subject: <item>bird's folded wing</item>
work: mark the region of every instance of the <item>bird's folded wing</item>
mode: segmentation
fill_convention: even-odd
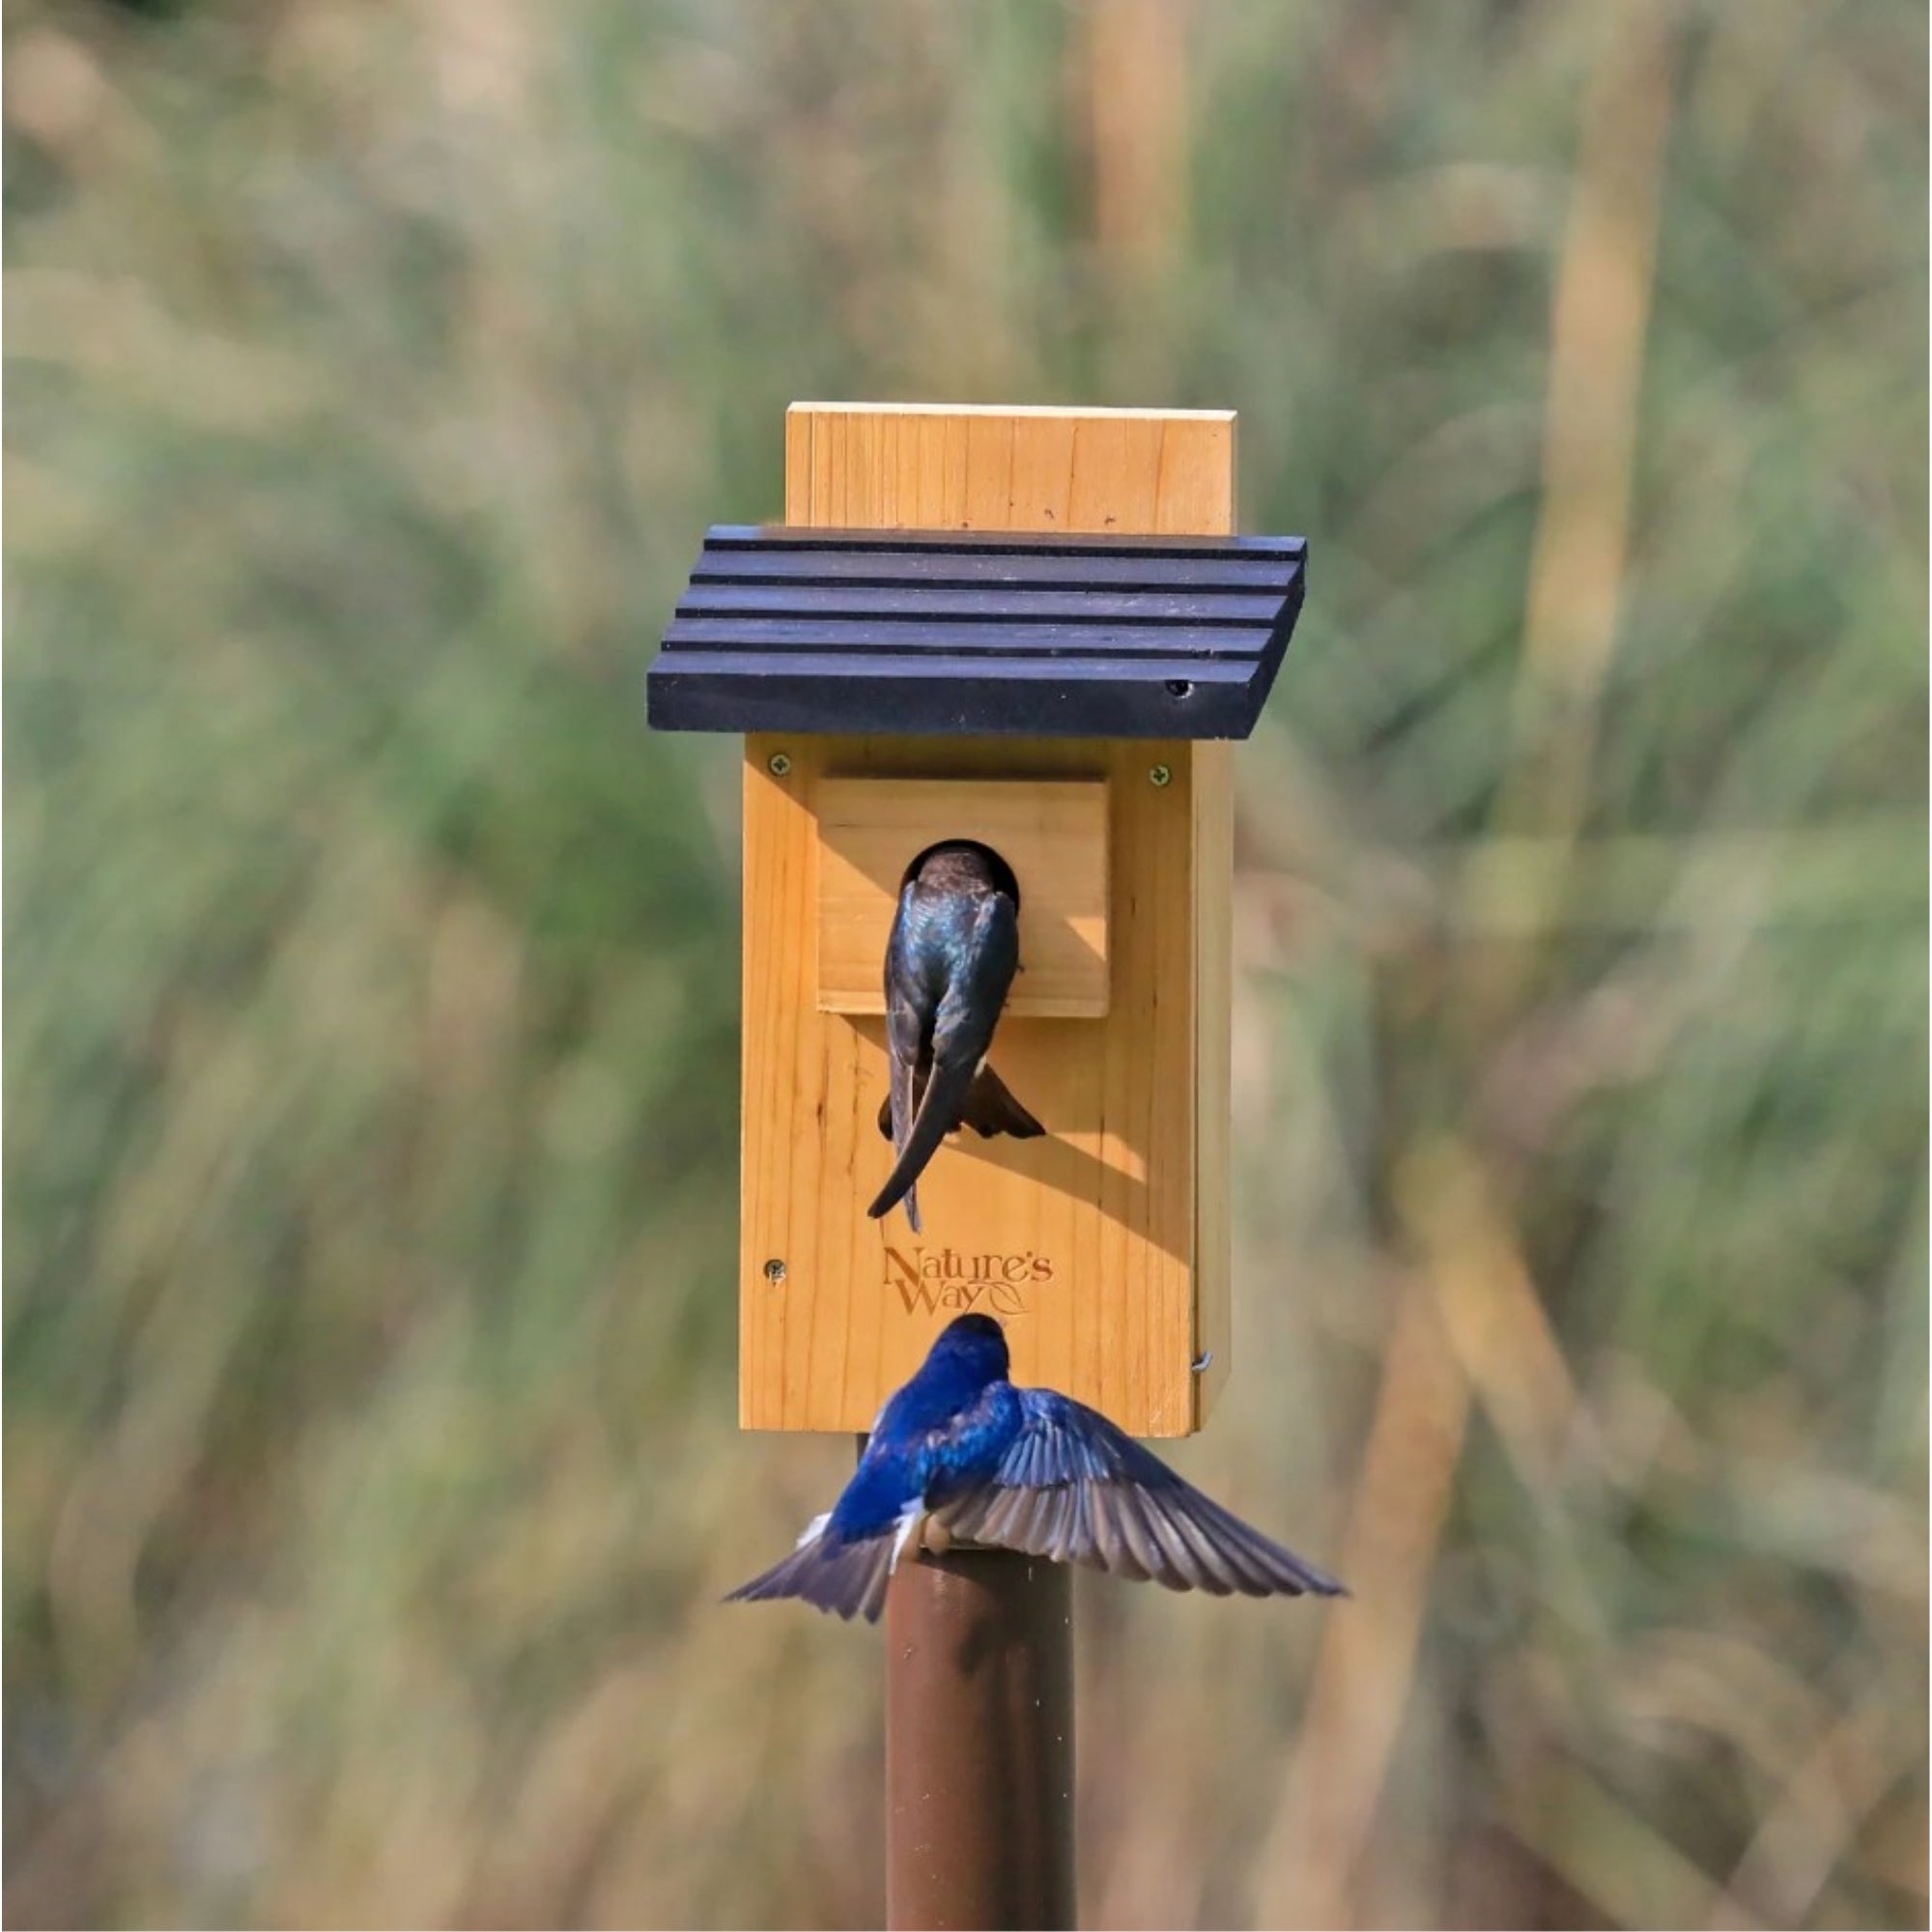
[[[934,1513],[953,1538],[1079,1564],[1179,1590],[1196,1588],[1218,1595],[1343,1594],[1343,1585],[1216,1505],[1096,1411],[1050,1390],[1019,1390],[1026,1422],[992,1475],[946,1499]]]

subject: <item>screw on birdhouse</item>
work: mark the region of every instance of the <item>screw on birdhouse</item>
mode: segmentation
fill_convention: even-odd
[[[791,769],[791,760],[788,754],[780,752],[772,754],[768,761],[768,770],[776,777],[782,778],[788,775]]]
[[[763,1266],[763,1273],[768,1282],[776,1286],[783,1284],[787,1273],[786,1262],[779,1258],[773,1258],[766,1261]]]
[[[1190,680],[1173,679],[1167,681],[1165,687],[1169,696],[1177,699],[1185,699],[1193,696],[1194,686]]]
[[[1172,778],[1171,768],[1165,764],[1155,764],[1151,770],[1149,775],[1151,783],[1157,788],[1164,788],[1170,784]]]

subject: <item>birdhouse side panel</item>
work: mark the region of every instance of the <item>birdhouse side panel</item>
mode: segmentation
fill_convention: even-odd
[[[1191,769],[1194,910],[1195,1130],[1195,1427],[1204,1425],[1230,1373],[1233,1352],[1232,1108],[1234,747],[1224,741],[1194,744]]]

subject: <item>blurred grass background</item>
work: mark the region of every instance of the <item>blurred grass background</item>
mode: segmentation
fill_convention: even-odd
[[[1337,1611],[1206,1604],[1083,1582],[1081,1833],[1090,1924],[1901,1925],[1926,1922],[1926,16],[1913,4],[973,4],[240,0],[123,7],[16,0],[6,14],[7,592],[6,1861],[11,1923],[847,1924],[881,1911],[877,1640],[804,1614],[719,1609],[841,1480],[850,1444],[734,1432],[735,745],[643,734],[640,675],[705,522],[777,513],[783,405],[810,396],[1237,406],[1246,527],[1311,537],[1313,596],[1267,721],[1239,762],[1236,1372],[1183,1468],[1355,1585]]]

